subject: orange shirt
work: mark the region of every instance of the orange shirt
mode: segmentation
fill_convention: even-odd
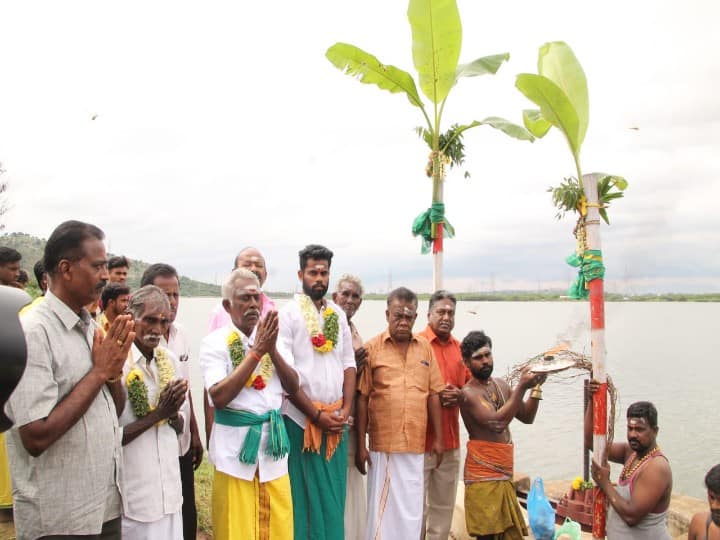
[[[460,342],[451,335],[448,341],[443,343],[428,325],[419,335],[425,337],[430,343],[441,372],[444,382],[462,388],[470,377],[469,373],[463,362],[460,347]],[[442,408],[443,441],[445,450],[456,449],[460,447],[459,434],[459,407]],[[432,426],[428,422],[425,451],[430,452],[435,438]]]
[[[365,347],[368,353],[367,362],[360,376],[359,389],[361,394],[368,397],[368,431],[370,438],[370,449],[378,452],[401,453],[424,453],[428,420],[427,407],[428,395],[442,391],[444,384],[440,370],[427,340],[421,337],[413,336],[404,358],[386,331],[366,342]]]

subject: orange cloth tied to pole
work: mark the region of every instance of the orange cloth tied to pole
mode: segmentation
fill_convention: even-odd
[[[514,460],[514,447],[512,443],[500,443],[478,440],[469,440],[467,444],[467,452],[464,473],[464,480],[466,484],[489,481],[511,480],[513,476]]]
[[[321,448],[323,432],[319,426],[313,423],[309,417],[306,417],[306,427],[304,433],[304,440],[303,451],[309,451],[319,453]],[[335,433],[328,432],[326,435],[326,447],[325,458],[327,462],[331,460],[343,436],[343,432]],[[341,409],[343,402],[342,398],[331,404],[326,404],[317,401],[313,401],[313,405],[318,410],[331,413]]]

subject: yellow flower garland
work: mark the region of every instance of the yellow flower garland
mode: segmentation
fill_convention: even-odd
[[[158,347],[154,350],[154,355],[157,365],[159,380],[159,387],[154,407],[150,405],[144,375],[141,369],[137,367],[131,356],[131,368],[126,377],[126,386],[128,393],[128,397],[134,413],[137,418],[141,418],[147,415],[157,407],[160,395],[174,377],[174,366],[168,357],[165,349]]]
[[[252,387],[258,390],[265,388],[270,381],[275,367],[269,354],[264,354],[260,361],[257,369],[248,378],[244,386],[247,388]],[[232,364],[234,369],[242,362],[245,357],[245,351],[238,331],[232,331],[227,338],[227,342]]]
[[[322,312],[324,323],[324,331],[321,331],[317,317],[317,311],[312,301],[309,296],[302,294],[297,297],[298,303],[308,331],[314,349],[319,352],[324,353],[332,351],[338,339],[339,327],[338,315],[330,306],[326,306]]]

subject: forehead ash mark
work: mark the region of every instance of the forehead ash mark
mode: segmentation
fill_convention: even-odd
[[[316,264],[312,267],[316,270],[323,270],[327,268],[326,264],[325,264],[319,263],[321,264]]]
[[[434,305],[434,309],[450,310],[454,310],[455,306],[449,301],[445,301],[443,302],[439,302]]]
[[[238,290],[240,292],[244,291],[249,292],[259,292],[260,290],[257,286],[251,283],[251,284],[246,285],[243,287],[239,287]]]

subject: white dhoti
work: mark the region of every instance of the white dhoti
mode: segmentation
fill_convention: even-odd
[[[365,540],[367,519],[367,490],[366,477],[359,472],[355,464],[355,459],[357,440],[357,435],[354,430],[350,430],[348,442],[348,464],[347,473],[346,496],[344,515],[344,527],[345,531],[344,536],[344,540]]]
[[[181,510],[176,513],[168,515],[159,520],[151,522],[142,522],[133,520],[124,516],[121,523],[123,540],[183,540],[183,524]]]
[[[423,478],[424,454],[402,453],[386,453],[370,451],[371,466],[368,471],[368,514],[366,540],[415,540],[420,538],[423,513]]]

